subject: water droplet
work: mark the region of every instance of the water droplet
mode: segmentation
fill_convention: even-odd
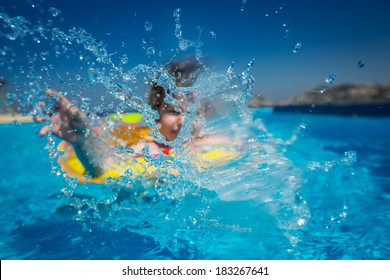
[[[88,111],[91,103],[91,98],[87,97],[83,98],[81,98],[82,102],[80,108],[83,111]]]
[[[358,65],[359,68],[363,68],[365,66],[365,62],[363,61],[358,61],[357,65]]]
[[[145,22],[144,26],[146,31],[151,31],[153,28],[153,24],[151,22],[147,21],[148,22]]]
[[[133,175],[133,171],[131,169],[127,169],[125,172],[125,175],[131,177]]]
[[[48,53],[44,51],[42,51],[40,55],[42,59],[42,60],[46,60],[48,56]]]
[[[147,42],[143,39],[141,42],[141,47],[146,50],[147,46]]]
[[[182,9],[178,8],[173,12],[173,16],[175,19],[179,19],[180,18],[180,14],[181,10]]]
[[[123,64],[127,64],[128,62],[128,57],[125,53],[121,58],[121,63]]]
[[[216,37],[216,33],[214,31],[210,31],[209,34],[211,38],[215,39]]]
[[[302,46],[303,45],[299,42],[297,43],[296,44],[293,49],[293,53],[298,53],[300,50]]]
[[[336,78],[336,74],[334,73],[330,75],[325,79],[326,83],[331,84],[333,84]]]
[[[297,224],[301,226],[305,225],[306,221],[305,219],[299,219],[297,222]]]
[[[66,196],[72,196],[73,194],[73,192],[67,188],[64,188],[60,191]]]
[[[290,32],[289,29],[286,29],[284,32],[284,38],[283,36],[284,40],[287,40],[288,36]]]
[[[148,49],[147,47],[146,54],[148,57],[156,55],[155,54],[155,49],[153,47],[149,47]]]
[[[57,17],[57,16],[61,15],[61,11],[53,7],[50,7],[48,10],[51,14],[53,17]]]
[[[356,163],[357,159],[357,155],[356,151],[348,151],[344,153],[344,158],[340,161],[343,163],[347,165],[351,165],[355,163]]]
[[[63,84],[64,84],[65,81],[63,77],[57,72],[56,73],[56,74],[58,78],[60,83]]]
[[[179,48],[183,51],[187,50],[189,46],[188,42],[183,40],[181,42],[180,40],[179,47]]]
[[[241,14],[244,14],[245,12],[245,5],[247,0],[243,0],[241,1],[242,3],[241,10]]]
[[[118,154],[123,154],[124,152],[124,148],[122,146],[119,146],[115,147],[115,153]]]

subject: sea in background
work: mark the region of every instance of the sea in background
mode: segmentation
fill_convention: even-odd
[[[255,168],[258,172],[255,178],[240,168],[245,159],[241,159],[229,168],[231,174],[216,178],[219,188],[207,186],[195,196],[188,194],[179,199],[156,202],[136,201],[127,192],[128,208],[115,202],[111,197],[117,197],[118,189],[113,185],[78,185],[68,196],[64,190],[70,186],[64,177],[50,173],[52,164],[46,148],[48,139],[37,136],[39,125],[31,123],[0,124],[1,151],[0,170],[1,193],[0,252],[1,259],[355,259],[390,259],[390,222],[390,177],[388,172],[390,165],[390,119],[290,114],[274,114],[267,110],[251,110],[253,118],[261,121],[268,134],[259,133],[260,142],[267,146],[272,142],[273,152],[263,152]],[[293,202],[273,196],[277,204],[273,204],[263,198],[272,192],[282,197],[293,180],[299,186]],[[298,207],[301,212],[284,211],[283,203],[287,206]],[[86,208],[81,201],[95,201],[97,206]],[[267,159],[272,155],[284,155],[276,163]],[[293,220],[302,220],[303,226],[296,228],[291,224]],[[130,223],[126,225],[126,220],[138,220],[137,229]],[[256,191],[256,195],[248,194],[247,184]],[[154,217],[165,219],[160,224]],[[134,209],[128,210],[130,204],[134,202]],[[231,185],[225,185],[227,176]]]

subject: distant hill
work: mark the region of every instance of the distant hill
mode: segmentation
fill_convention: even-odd
[[[274,106],[309,105],[335,105],[339,106],[343,105],[382,104],[390,102],[390,84],[386,85],[364,84],[362,85],[348,84],[341,85],[322,90],[321,87],[306,91],[289,99],[275,103]]]
[[[250,101],[248,105],[250,108],[265,107],[272,107],[274,104],[271,100],[266,97],[258,95],[255,95]]]
[[[348,84],[344,84],[323,90],[322,88],[313,89],[286,100],[274,103],[273,113],[281,113],[285,112],[292,113],[323,114],[327,114],[353,116],[390,116],[390,85],[382,85],[366,84],[362,85]]]

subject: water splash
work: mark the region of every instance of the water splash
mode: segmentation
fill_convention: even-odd
[[[283,39],[286,40],[287,40],[290,33],[290,30],[286,28],[284,32],[284,34]]]
[[[148,22],[145,22],[144,26],[146,31],[151,31],[153,28],[153,24],[151,22],[147,21]]]
[[[301,49],[302,45],[299,41],[298,43],[296,43],[292,51],[294,53],[298,53]]]
[[[52,7],[50,7],[48,11],[49,11],[49,12],[53,17],[57,17],[61,15],[61,11],[56,8]]]
[[[201,43],[199,39],[196,42],[183,38],[183,33],[181,29],[181,25],[180,18],[181,9],[177,8],[173,13],[173,17],[175,21],[175,35],[179,42],[179,49],[182,51],[186,51],[189,47],[193,47],[196,49],[196,53],[199,58],[201,55],[201,49],[203,44]]]
[[[0,36],[4,36],[10,40],[14,41],[15,40],[24,38],[30,36],[40,35],[44,34],[47,30],[40,25],[32,26],[30,22],[26,20],[23,16],[19,16],[11,17],[5,13],[0,13],[0,21],[2,21],[6,30],[6,31],[2,32]],[[36,39],[37,43],[40,39]]]
[[[325,79],[325,82],[331,85],[332,84],[333,84],[336,78],[336,74],[334,73],[330,75]]]
[[[344,153],[344,157],[342,159],[336,160],[327,161],[323,163],[312,161],[307,164],[307,168],[312,171],[318,170],[322,170],[326,172],[328,172],[333,168],[337,166],[351,166],[356,163],[357,159],[357,155],[356,151],[348,151]]]
[[[121,58],[121,63],[123,64],[127,64],[129,61],[128,57],[125,53]]]
[[[303,199],[298,199],[301,180],[299,173],[284,156],[284,151],[260,121],[252,122],[252,117],[247,105],[252,96],[255,80],[251,74],[255,59],[250,60],[242,71],[232,63],[224,73],[216,73],[207,67],[200,77],[191,87],[183,88],[176,86],[175,81],[162,64],[155,61],[149,64],[138,64],[132,67],[127,67],[130,62],[127,55],[119,55],[117,64],[114,55],[108,51],[108,45],[83,29],[74,27],[67,31],[42,25],[33,25],[21,16],[12,18],[5,14],[0,14],[0,18],[9,30],[3,34],[10,42],[33,36],[36,42],[49,43],[55,50],[46,49],[28,57],[26,71],[31,83],[29,95],[37,115],[39,110],[38,101],[42,100],[44,89],[50,87],[54,77],[60,84],[74,87],[71,77],[82,85],[80,92],[96,85],[102,86],[119,104],[109,106],[119,113],[131,109],[142,113],[144,123],[152,128],[152,135],[160,142],[175,147],[176,157],[153,157],[148,150],[144,150],[146,167],[153,166],[161,176],[157,179],[146,178],[139,180],[132,179],[132,170],[125,171],[119,179],[109,178],[110,185],[105,187],[107,193],[90,199],[77,197],[79,191],[92,192],[64,174],[56,162],[59,155],[55,138],[49,134],[46,148],[49,154],[53,173],[63,177],[69,186],[63,189],[63,194],[70,198],[70,205],[77,210],[77,220],[82,221],[96,220],[103,225],[116,229],[127,228],[132,231],[152,236],[173,251],[178,250],[179,242],[172,244],[172,236],[193,242],[204,249],[216,247],[215,238],[211,235],[208,242],[193,235],[200,230],[213,227],[217,235],[228,230],[251,232],[253,225],[242,225],[240,219],[234,224],[223,223],[225,216],[208,217],[216,211],[215,205],[222,202],[247,200],[263,207],[278,220],[279,228],[286,232],[291,241],[295,235],[291,232],[304,226],[309,216]],[[138,82],[157,82],[168,92],[197,92],[200,99],[207,98],[213,100],[220,117],[205,123],[205,131],[218,131],[218,127],[223,127],[226,132],[244,142],[246,147],[242,152],[242,156],[227,166],[211,168],[201,175],[192,163],[194,155],[187,152],[192,129],[192,121],[198,121],[196,105],[189,106],[186,120],[176,140],[169,142],[160,134],[156,122],[159,113],[152,110],[136,87]],[[173,11],[175,26],[174,34],[178,42],[178,49],[175,55],[193,48],[197,58],[202,65],[201,27],[196,41],[184,38],[180,20],[181,9]],[[76,57],[82,71],[68,75],[53,63],[53,57],[66,59]],[[78,93],[81,109],[86,112],[102,109],[93,108],[91,98]],[[143,40],[141,46],[149,58],[155,59],[156,49]],[[132,154],[131,150],[116,145],[111,152],[120,155]],[[36,69],[43,69],[47,76],[47,81],[36,73]],[[168,93],[166,101],[173,104],[178,101]],[[91,122],[99,122],[99,117],[91,113]],[[61,14],[52,9],[50,12],[54,18]],[[169,174],[173,168],[180,176]],[[216,126],[217,122],[222,122],[223,126]],[[104,136],[109,137],[108,130]]]
[[[242,5],[240,10],[241,14],[244,14],[245,12],[245,6],[247,2],[247,0],[242,0]]]
[[[153,47],[149,47],[146,49],[146,53],[147,57],[151,57],[155,55],[155,49]]]

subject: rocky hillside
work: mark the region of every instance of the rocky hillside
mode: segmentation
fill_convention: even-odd
[[[325,89],[325,90],[320,87],[316,89],[310,90],[291,98],[274,104],[276,106],[306,105],[334,105],[338,106],[349,105],[372,104],[382,104],[390,102],[390,85],[385,85],[365,84],[361,85],[349,84],[345,84]]]
[[[248,105],[249,105],[250,108],[267,107],[271,107],[274,105],[272,101],[269,99],[263,96],[257,95],[255,95],[250,101]]]

